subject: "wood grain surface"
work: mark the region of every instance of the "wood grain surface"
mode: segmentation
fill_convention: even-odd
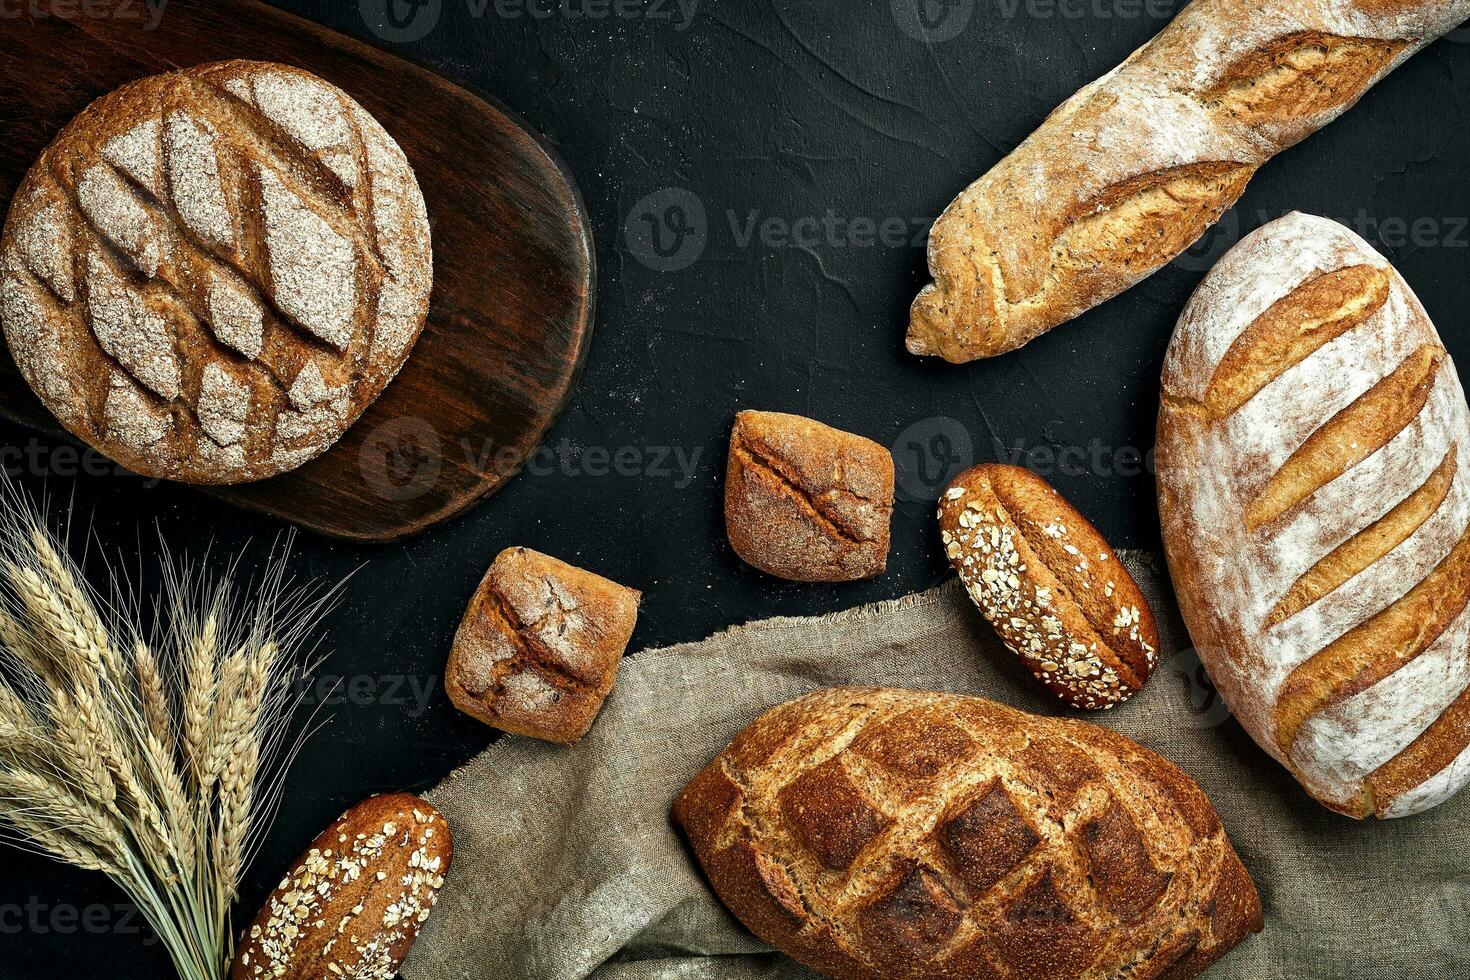
[[[558,159],[506,111],[424,68],[253,0],[170,0],[154,30],[117,18],[25,14],[0,24],[0,114],[7,138],[0,140],[0,198],[6,205],[35,158],[67,121],[97,97],[129,80],[179,67],[234,58],[278,61],[307,69],[344,89],[379,119],[408,155],[423,189],[433,231],[435,279],[427,325],[402,373],[331,450],[293,472],[255,483],[202,491],[331,536],[368,541],[398,540],[458,514],[504,485],[536,447],[568,398],[590,339],[595,271],[589,227],[579,195]],[[59,436],[60,427],[31,391],[6,352],[0,358],[0,415]]]

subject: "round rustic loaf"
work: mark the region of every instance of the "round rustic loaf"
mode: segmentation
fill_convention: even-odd
[[[0,317],[11,352],[35,392],[68,430],[139,474],[194,483],[233,483],[269,477],[300,465],[330,447],[396,375],[423,326],[432,280],[430,233],[422,194],[401,148],[364,109],[339,89],[301,70],[274,64],[231,60],[134,81],[93,103],[64,129],[21,182],[0,240]]]
[[[673,809],[714,889],[729,909],[761,939],[833,980],[960,980],[1117,978],[1185,980],[1198,975],[1263,924],[1259,896],[1205,794],[1188,776],[1158,755],[1108,730],[1079,722],[1028,715],[979,698],[904,690],[840,688],[818,691],[768,711],[753,722],[682,791]]]

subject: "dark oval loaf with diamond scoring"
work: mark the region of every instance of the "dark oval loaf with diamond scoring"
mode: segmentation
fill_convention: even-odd
[[[14,361],[42,401],[68,431],[140,474],[201,484],[240,483],[291,470],[330,447],[380,393],[403,364],[423,327],[432,280],[430,232],[422,194],[405,155],[385,130],[345,92],[306,72],[279,64],[235,61],[193,67],[132,82],[90,104],[43,153],[15,193],[0,245],[0,316]]]
[[[974,697],[887,689],[838,688],[819,691],[763,713],[683,790],[673,810],[720,899],[760,939],[834,980],[985,980],[989,978],[1187,978],[1196,976],[1263,924],[1259,897],[1207,797],[1189,777],[1166,760],[1114,732],[1076,721],[1032,716]]]

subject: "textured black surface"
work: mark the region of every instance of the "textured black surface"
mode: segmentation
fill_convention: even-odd
[[[358,704],[341,704],[295,766],[281,814],[246,889],[247,918],[286,862],[345,806],[374,791],[426,788],[486,745],[489,732],[450,709],[438,679],[463,604],[494,554],[512,543],[538,548],[645,591],[634,648],[700,638],[729,624],[770,615],[820,613],[923,589],[944,576],[929,500],[946,467],[1025,454],[1119,546],[1158,545],[1151,478],[1137,461],[1151,447],[1159,367],[1174,317],[1211,260],[1240,234],[1292,208],[1346,219],[1391,258],[1419,294],[1458,360],[1470,358],[1470,185],[1463,176],[1470,158],[1470,29],[1430,48],[1384,82],[1342,120],[1265,167],[1216,237],[1129,293],[1010,356],[961,368],[917,361],[902,350],[907,305],[924,279],[923,228],[955,194],[1025,136],[1054,105],[1148,40],[1174,6],[1106,0],[1071,7],[1014,0],[925,0],[939,27],[929,44],[915,38],[914,0],[755,0],[679,6],[666,0],[443,0],[408,9],[401,33],[342,0],[282,0],[283,6],[414,58],[496,96],[554,142],[579,181],[596,228],[600,277],[597,326],[585,375],[535,467],[466,518],[398,546],[364,549],[303,537],[296,571],[329,580],[359,568],[330,624],[328,673],[357,678]],[[888,575],[870,583],[824,587],[776,582],[741,566],[723,540],[720,492],[725,436],[740,407],[798,411],[895,447],[902,490]],[[119,898],[100,881],[6,851],[0,859],[0,976],[22,980],[90,975],[148,978],[167,975],[166,960],[111,908]],[[103,548],[152,557],[155,523],[174,549],[195,557],[269,539],[281,529],[188,491],[109,475],[75,477],[75,454],[24,432],[4,431],[5,465],[92,523]],[[649,219],[662,223],[662,251],[648,247]],[[413,687],[433,689],[421,709]]]

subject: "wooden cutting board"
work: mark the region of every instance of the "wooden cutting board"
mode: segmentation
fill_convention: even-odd
[[[129,80],[179,67],[235,58],[280,61],[307,69],[344,89],[380,120],[407,153],[422,186],[433,231],[435,279],[427,325],[402,373],[331,450],[293,472],[261,482],[203,491],[331,536],[368,541],[395,540],[457,515],[502,486],[536,448],[567,399],[589,343],[593,311],[594,256],[586,214],[569,174],[549,149],[504,109],[412,63],[253,0],[169,0],[156,28],[145,31],[146,7],[133,3],[142,18],[87,17],[78,3],[73,17],[24,15],[0,21],[0,201],[6,206],[30,165],[64,124],[93,100]],[[0,353],[0,416],[58,435],[61,427],[32,393],[6,352]]]

